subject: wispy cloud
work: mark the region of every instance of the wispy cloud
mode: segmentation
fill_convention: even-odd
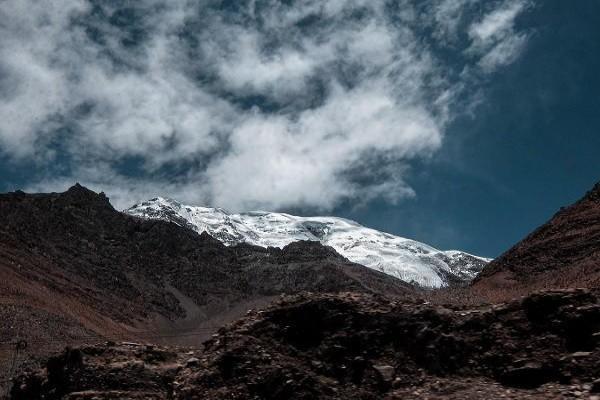
[[[487,14],[479,21],[472,24],[469,30],[469,35],[472,40],[472,44],[468,51],[480,57],[479,65],[485,72],[491,72],[498,68],[513,62],[522,50],[526,42],[527,36],[525,32],[519,32],[515,30],[515,19],[531,4],[526,0],[514,0],[501,5]]]
[[[437,0],[426,3],[404,0],[393,7],[381,0],[349,0],[282,2],[273,0],[241,1],[223,7],[217,2],[158,1],[148,0],[122,5],[94,0],[55,0],[42,4],[34,0],[0,2],[0,149],[17,163],[64,163],[66,172],[60,176],[42,176],[31,188],[57,190],[76,180],[111,194],[119,207],[155,194],[167,194],[189,202],[203,202],[235,209],[305,207],[328,209],[343,201],[362,202],[381,197],[391,202],[414,194],[405,177],[412,159],[430,157],[442,147],[446,124],[463,108],[476,83],[467,76],[454,77],[434,48],[444,47],[462,57],[460,68],[479,68],[486,74],[515,60],[527,37],[515,28],[515,20],[529,5],[522,1],[503,1],[481,18],[470,11],[477,0]],[[418,29],[420,25],[432,27],[427,33]],[[469,38],[468,43],[460,43],[461,33]]]

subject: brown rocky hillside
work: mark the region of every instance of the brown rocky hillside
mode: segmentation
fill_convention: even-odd
[[[579,287],[600,288],[600,182],[578,202],[557,212],[550,220],[485,267],[473,284],[475,290],[484,291],[526,292],[534,289]]]
[[[349,262],[330,248],[307,242],[294,243],[282,249],[246,246],[228,247],[206,234],[201,235],[168,222],[143,220],[115,211],[105,196],[76,185],[64,193],[40,194],[10,193],[0,195],[0,319],[0,374],[5,374],[11,357],[10,352],[15,341],[26,340],[29,344],[27,357],[102,338],[135,340],[141,337],[166,337],[162,342],[198,344],[219,326],[243,314],[248,308],[266,304],[280,295],[305,291],[322,292],[353,291],[399,295],[410,292],[412,288],[396,279]]]

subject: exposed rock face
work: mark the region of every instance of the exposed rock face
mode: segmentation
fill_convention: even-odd
[[[579,201],[555,214],[553,218],[488,265],[475,280],[474,286],[483,290],[510,289],[514,287],[526,287],[530,289],[572,287],[600,287],[600,182]]]
[[[128,345],[103,345],[72,350],[50,360],[46,369],[20,377],[12,392],[12,399],[52,398],[54,392],[69,399],[147,398],[166,399],[380,399],[457,398],[472,399],[495,398],[563,398],[576,392],[586,396],[595,386],[600,362],[600,305],[597,295],[584,289],[535,293],[521,301],[471,309],[455,309],[409,302],[399,303],[366,294],[302,295],[284,299],[264,312],[253,312],[221,331],[205,344],[204,351],[186,352],[182,350]]]

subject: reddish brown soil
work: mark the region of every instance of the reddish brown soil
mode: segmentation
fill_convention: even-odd
[[[600,288],[600,182],[579,201],[555,214],[553,218],[488,265],[476,279],[473,286],[475,290],[488,296],[492,293],[499,298],[507,298],[526,293],[537,289],[579,287]]]

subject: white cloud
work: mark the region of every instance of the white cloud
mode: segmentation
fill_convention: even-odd
[[[0,145],[15,156],[21,156],[32,153],[35,149],[35,143],[45,139],[47,119],[55,114],[68,111],[64,99],[70,96],[67,89],[68,69],[58,63],[54,56],[63,54],[77,42],[77,32],[68,38],[62,36],[63,30],[71,15],[87,11],[86,4],[82,1],[74,1],[64,4],[57,2],[49,2],[45,4],[34,2],[9,1],[0,3],[0,72],[4,75],[3,80],[10,83],[7,88],[3,85],[2,97],[0,101]]]
[[[436,25],[436,29],[434,33],[437,39],[441,41],[451,41],[456,40],[460,23],[465,16],[466,12],[472,4],[477,3],[477,0],[439,0],[437,4],[433,7],[433,13]]]
[[[529,1],[525,0],[514,0],[501,5],[486,15],[479,21],[471,25],[469,31],[469,35],[472,40],[472,44],[468,51],[481,57],[480,58],[479,64],[485,72],[492,72],[499,67],[506,65],[512,62],[516,59],[523,48],[527,38],[526,34],[515,31],[515,20],[521,13],[529,7]]]
[[[313,0],[288,4],[273,0],[240,2],[238,11],[221,12],[211,3],[141,1],[122,6],[95,6],[90,0],[53,0],[42,4],[34,0],[0,3],[0,50],[0,150],[22,163],[35,161],[41,167],[52,161],[71,160],[69,173],[30,184],[30,189],[58,190],[76,180],[109,194],[119,208],[159,193],[193,203],[209,203],[234,209],[306,207],[328,209],[345,200],[362,202],[381,197],[391,202],[415,194],[404,179],[412,159],[432,156],[442,147],[445,125],[473,89],[469,78],[453,79],[428,42],[456,35],[475,0],[431,0],[430,12],[423,12],[422,3],[405,0],[398,11],[390,11],[382,0]],[[468,23],[469,49],[450,49],[468,56],[464,68],[477,66],[488,73],[515,60],[527,39],[513,24],[528,3],[507,0],[478,21]],[[418,15],[434,28],[430,38],[410,22]],[[136,173],[131,173],[121,163],[136,159]]]
[[[88,165],[78,169],[76,177],[55,177],[32,183],[23,188],[27,192],[63,192],[77,182],[96,192],[105,192],[109,197],[111,204],[118,210],[124,210],[132,205],[158,196],[171,197],[189,204],[196,203],[201,204],[205,201],[209,201],[197,187],[189,184],[189,180],[184,182],[170,182],[162,180],[143,178],[135,178],[124,176],[113,169],[105,163],[98,163],[94,165]],[[193,180],[198,177],[188,177]]]
[[[389,181],[385,187],[379,183],[357,187],[349,178],[342,175],[345,170],[361,163],[365,154],[393,152],[396,158],[406,159],[438,149],[441,143],[441,131],[425,110],[398,105],[381,87],[367,88],[360,87],[350,92],[337,88],[326,104],[317,109],[303,111],[294,122],[282,116],[266,116],[259,113],[252,116],[235,131],[230,139],[233,147],[228,154],[208,169],[209,180],[216,203],[237,209],[263,207],[272,209],[283,206],[317,206],[321,208],[331,208],[342,198],[362,198],[371,191],[387,187],[391,193],[409,194],[402,180]],[[401,190],[393,188],[396,183]],[[374,176],[379,171],[371,171]]]
[[[318,64],[312,57],[306,57],[304,52],[288,49],[283,49],[275,54],[267,55],[263,54],[257,33],[240,29],[233,28],[230,30],[224,27],[225,32],[229,31],[232,36],[228,38],[229,48],[222,52],[217,60],[219,76],[228,89],[250,93],[256,92],[260,93],[269,92],[280,97],[290,93],[297,93],[303,89],[305,84],[304,80],[313,73]],[[217,43],[214,47],[220,47]]]
[[[478,64],[485,72],[492,72],[502,66],[512,63],[519,55],[526,43],[527,36],[523,34],[515,34],[505,38],[497,43],[486,53],[482,56]]]
[[[522,12],[526,5],[525,1],[514,1],[503,5],[488,14],[480,21],[472,25],[469,32],[472,38],[484,44],[485,43],[491,41],[495,38],[504,36],[512,30],[514,26],[515,18]]]

